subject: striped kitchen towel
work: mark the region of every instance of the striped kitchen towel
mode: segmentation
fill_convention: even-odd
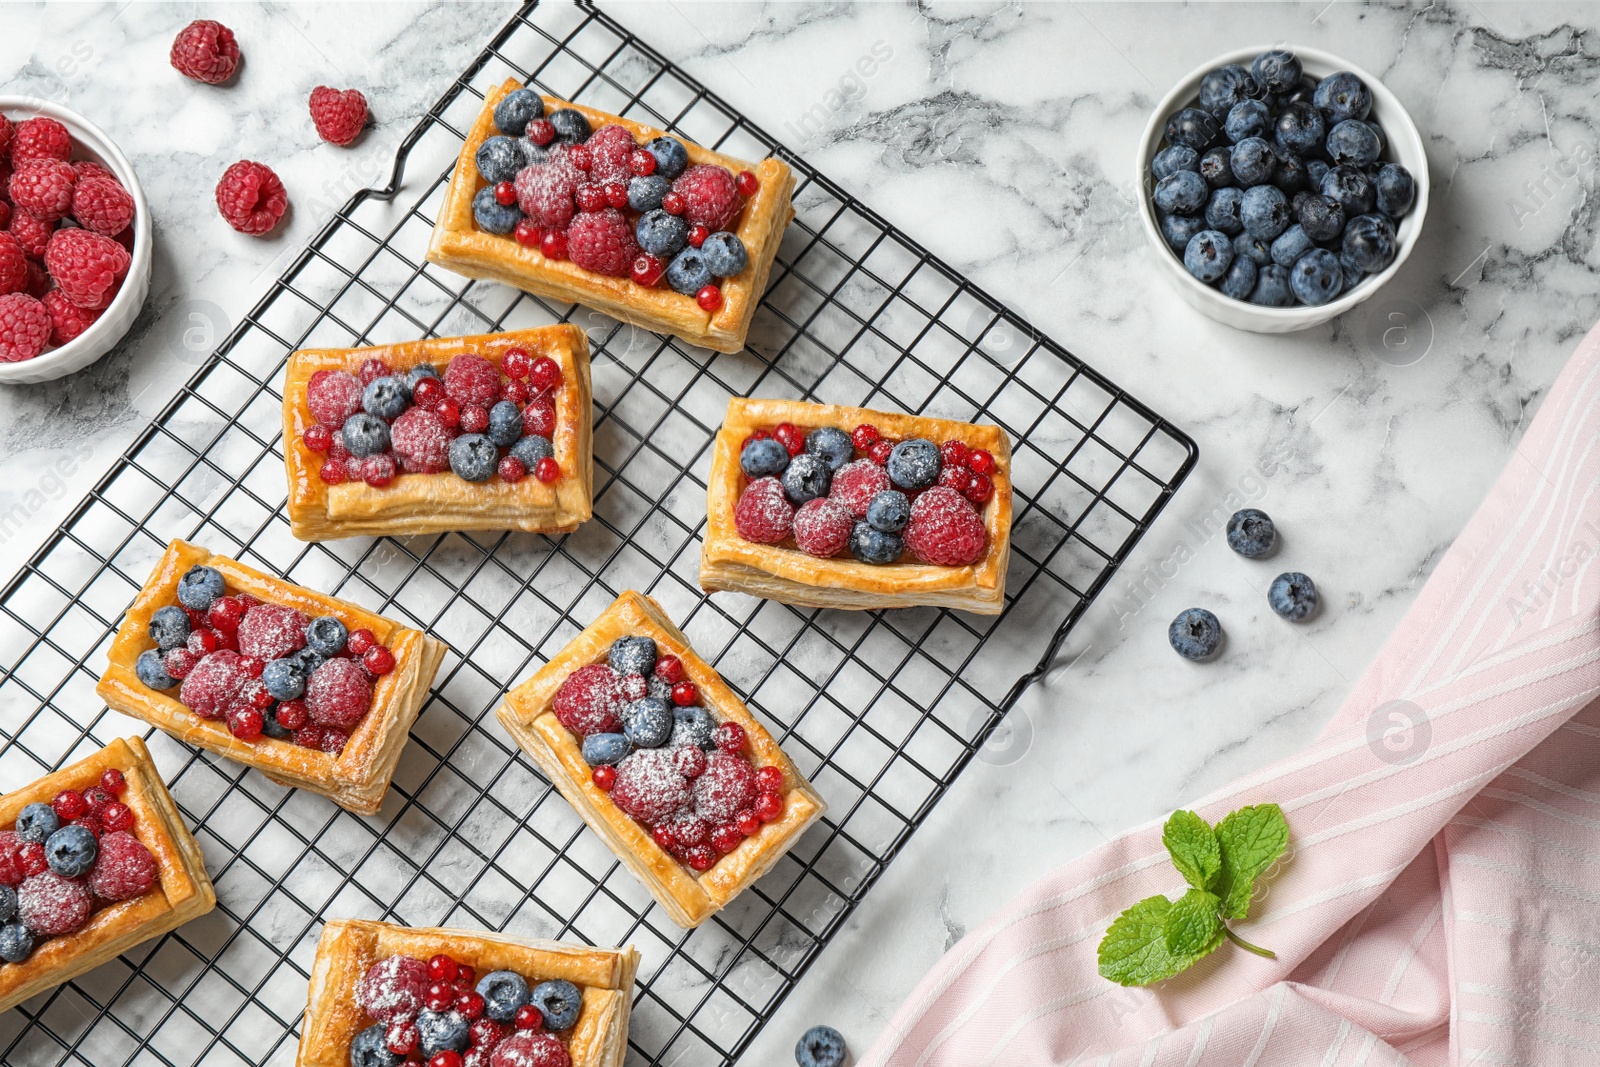
[[[873,1067],[982,1067],[993,1064],[1079,1064],[1089,1067],[1374,1067],[1397,1064],[1600,1065],[1600,564],[1600,337],[1599,327],[1580,344],[1487,499],[1443,559],[1399,627],[1315,744],[1208,797],[1195,808],[1211,822],[1245,804],[1280,802],[1292,832],[1290,855],[1259,892],[1241,936],[1277,950],[1276,962],[1226,947],[1156,988],[1124,989],[1097,976],[1096,948],[1110,922],[1135,900],[1180,888],[1155,823],[1139,828],[1042,879],[957,945],[916,988],[862,1062]]]

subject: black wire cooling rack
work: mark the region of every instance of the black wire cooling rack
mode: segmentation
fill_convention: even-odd
[[[362,819],[154,732],[150,745],[205,853],[220,895],[215,912],[0,1017],[0,1057],[7,1063],[289,1063],[322,917],[355,916],[638,946],[642,954],[629,1064],[732,1064],[1056,649],[1196,462],[1196,447],[1184,434],[1047,339],[798,159],[795,211],[745,353],[721,355],[425,264],[423,253],[451,165],[486,90],[512,75],[553,94],[664,127],[741,158],[758,159],[783,148],[602,13],[559,4],[519,10],[402,143],[388,188],[357,192],[0,596],[0,784],[11,789],[137,727],[97,701],[92,690],[115,625],[168,539],[180,536],[428,629],[451,647],[380,815]],[[288,533],[280,433],[281,375],[289,351],[516,328],[566,320],[587,328],[594,350],[596,494],[594,519],[566,538],[466,534],[303,545]],[[773,872],[697,932],[678,930],[500,730],[492,714],[504,689],[527,676],[628,587],[655,595],[827,797],[832,810]],[[1015,518],[1006,611],[994,619],[928,608],[868,613],[804,610],[732,594],[704,595],[696,578],[711,443],[729,395],[782,395],[1000,423],[1014,440]]]

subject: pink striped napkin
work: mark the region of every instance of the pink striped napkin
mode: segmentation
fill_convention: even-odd
[[[1037,882],[955,947],[917,987],[862,1063],[871,1067],[969,1067],[1046,1063],[1109,1067],[1345,1067],[1474,1063],[1514,1065],[1600,1064],[1600,565],[1600,332],[1599,327],[1580,344],[1496,485],[1319,740],[1301,753],[1234,783],[1194,807],[1212,822],[1243,805],[1275,800],[1285,809],[1292,835],[1290,857],[1259,893],[1241,936],[1277,950],[1274,962],[1225,946],[1186,973],[1155,988],[1123,989],[1096,974],[1097,943],[1116,914],[1144,896],[1180,889],[1155,823],[1139,828]]]

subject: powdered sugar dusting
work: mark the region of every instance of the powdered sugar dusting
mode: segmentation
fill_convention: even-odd
[[[87,920],[92,908],[92,902],[88,891],[80,882],[65,878],[50,870],[27,878],[18,889],[18,917],[27,928],[37,935],[45,937],[61,935],[77,929]]]
[[[885,469],[868,459],[859,459],[846,464],[834,474],[829,497],[846,506],[855,517],[864,518],[871,500],[878,493],[889,489],[891,484]]]
[[[334,658],[325,662],[314,671],[308,680],[303,698],[312,720],[319,725],[347,730],[361,721],[370,706],[372,690],[365,671],[353,660]]]
[[[921,493],[912,505],[909,520],[904,532],[905,547],[923,562],[949,566],[967,565],[983,557],[988,535],[981,517],[969,501],[952,489],[937,486]]]
[[[580,172],[570,166],[563,155],[553,155],[549,162],[532,165],[523,169],[513,181],[520,209],[547,230],[561,230],[570,222],[576,210],[574,194],[580,182]]]
[[[297,610],[273,604],[261,603],[250,608],[239,624],[237,632],[239,650],[244,655],[256,657],[264,662],[280,658],[305,646],[305,630],[309,620]]]
[[[716,750],[708,755],[706,769],[693,783],[694,812],[716,827],[730,822],[742,811],[754,802],[756,794],[754,771],[749,762],[742,756]]]
[[[647,826],[653,826],[672,817],[688,803],[690,795],[688,782],[677,769],[670,749],[637,749],[618,765],[616,782],[611,792],[612,798],[623,811]]]
[[[88,878],[88,886],[95,896],[107,901],[119,901],[133,898],[150,890],[155,884],[157,872],[156,862],[146,847],[128,832],[119,831],[103,834],[99,840],[99,849],[95,865]]]
[[[356,1001],[371,1018],[383,1022],[414,1016],[423,1007],[423,997],[428,981],[427,964],[422,960],[402,955],[395,955],[380,960],[371,965],[358,983],[355,992]]]
[[[757,543],[776,544],[787,538],[791,532],[795,509],[789,502],[778,479],[773,477],[763,477],[751,482],[746,488],[735,506],[734,519],[737,530],[746,539]]]
[[[192,668],[182,684],[179,699],[199,716],[208,719],[220,719],[235,705],[245,684],[252,677],[240,662],[240,655],[230,650],[220,650],[206,655]]]
[[[452,435],[439,416],[432,410],[414,406],[401,413],[391,426],[391,445],[404,471],[411,473],[437,473],[449,469],[448,450]]]
[[[553,710],[562,724],[581,738],[597,733],[615,732],[621,728],[618,713],[623,696],[620,680],[608,664],[598,663],[583,667],[569,675],[553,699]]]

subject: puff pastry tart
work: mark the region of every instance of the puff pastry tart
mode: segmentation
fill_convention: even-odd
[[[690,928],[703,922],[773,866],[827,807],[820,796],[722,679],[695,651],[654,601],[629,590],[536,674],[508,694],[498,716],[518,743],[679,926]]]
[[[284,449],[288,480],[287,511],[295,537],[310,541],[361,535],[410,535],[456,530],[514,530],[552,534],[570,533],[591,515],[592,468],[591,395],[587,339],[577,326],[564,324],[506,333],[423,340],[361,349],[310,349],[294,352],[288,363],[284,387]]]
[[[189,832],[141,740],[130,737],[0,798],[0,859],[0,1013],[213,909],[216,897],[199,847]]]
[[[703,541],[700,581],[704,589],[737,591],[801,606],[868,609],[931,605],[997,615],[1003,607],[1011,524],[1010,442],[998,426],[785,400],[734,398],[715,441],[708,491],[708,522]]]
[[[157,726],[175,737],[254,768],[278,783],[321,793],[353,813],[372,814],[379,809],[404,746],[444,654],[444,643],[356,606],[269,576],[191,543],[172,541],[127,613],[111,645],[97,693],[109,707]]]
[[[776,157],[752,164],[692,144],[631,120],[536,93],[511,80],[488,93],[482,111],[468,133],[438,215],[427,259],[469,277],[492,279],[540,296],[583,304],[649,330],[674,334],[696,345],[724,352],[740,352],[792,210],[793,172]]]
[[[297,1067],[389,1067],[400,1062],[449,1062],[468,1067],[622,1067],[627,1049],[627,1033],[638,954],[634,949],[598,949],[552,941],[523,940],[499,934],[438,928],[416,929],[366,920],[334,920],[324,925],[312,967],[308,1003],[301,1029]]]

